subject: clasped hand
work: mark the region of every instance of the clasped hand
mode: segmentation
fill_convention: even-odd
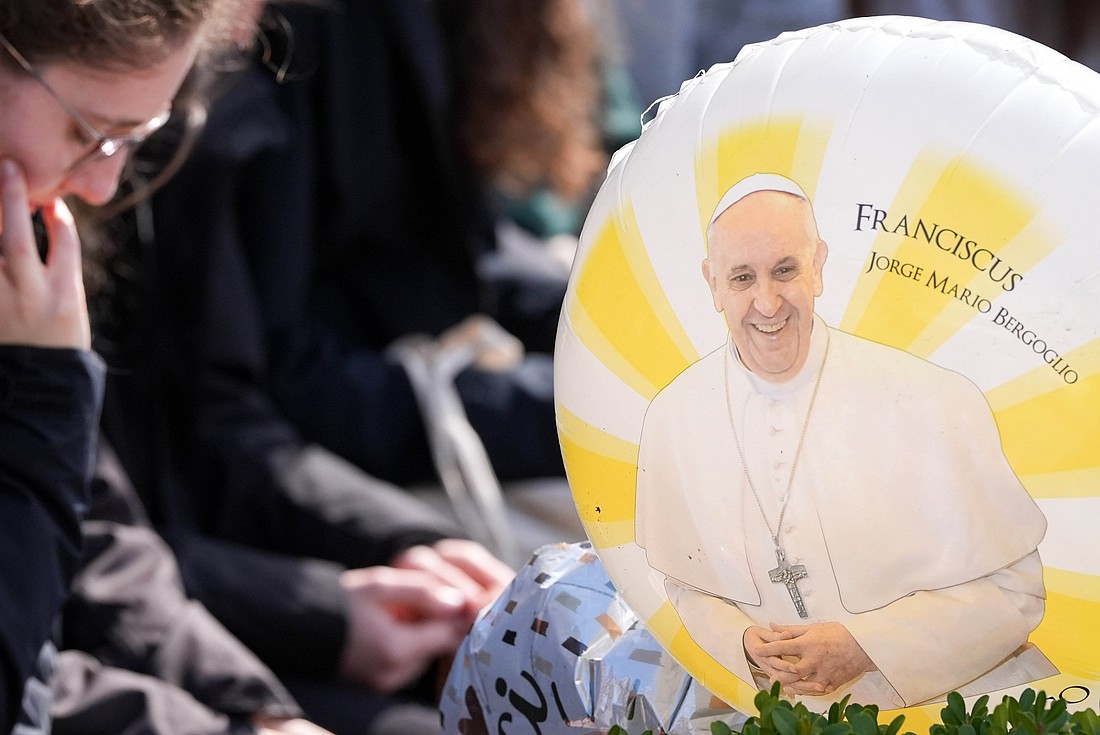
[[[453,655],[481,608],[497,597],[513,576],[513,571],[478,544],[467,540],[444,539],[431,546],[416,546],[403,551],[389,565],[347,570],[342,573],[341,582],[348,596],[349,628],[341,662],[341,674],[347,679],[373,691],[393,692],[417,678],[437,659]]]
[[[783,625],[771,623],[769,627],[753,626],[747,629],[743,638],[746,655],[772,680],[780,682],[787,693],[810,696],[828,694],[865,672],[875,670],[875,665],[844,625],[834,622],[823,622],[806,625]]]

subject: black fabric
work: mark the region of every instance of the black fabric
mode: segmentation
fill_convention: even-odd
[[[161,313],[174,319],[175,348],[185,357],[164,362],[185,385],[189,376],[178,367],[198,360],[207,379],[200,399],[209,420],[223,423],[218,401],[246,371],[257,378],[272,409],[285,416],[304,439],[325,446],[376,477],[401,484],[434,478],[427,440],[410,385],[401,367],[382,351],[396,339],[412,333],[437,334],[475,313],[488,313],[535,351],[550,352],[566,282],[512,273],[486,280],[478,277],[477,260],[495,247],[494,208],[451,144],[445,43],[428,2],[347,2],[335,8],[287,8],[294,39],[291,72],[283,85],[263,65],[248,70],[211,111],[207,128],[184,168],[152,202],[153,239],[144,269],[157,273],[156,288],[170,299]],[[561,475],[547,356],[531,358],[544,366],[497,374],[471,370],[477,377],[459,384],[461,396],[501,478]]]
[[[108,293],[116,308],[109,342],[111,371],[102,425],[156,526],[176,553],[185,588],[282,678],[309,683],[317,707],[336,707],[347,688],[335,679],[348,621],[339,574],[345,568],[385,564],[406,547],[462,535],[454,524],[385,482],[430,478],[433,472],[423,428],[405,372],[380,349],[407,332],[437,333],[476,311],[493,312],[475,273],[476,256],[492,245],[492,216],[457,161],[445,160],[447,90],[421,75],[401,23],[428,21],[431,5],[388,0],[284,9],[294,25],[294,61],[287,84],[279,86],[265,67],[247,69],[213,109],[206,130],[182,171],[134,217],[116,273],[129,272]],[[517,375],[464,377],[459,388],[485,407],[470,414],[502,439],[486,443],[510,472],[560,474],[547,355]],[[377,697],[379,707],[406,706],[406,698]],[[525,448],[537,430],[542,453]],[[329,713],[306,708],[309,717],[324,721]],[[426,207],[435,193],[443,203]]]
[[[341,568],[384,564],[408,546],[460,535],[456,527],[406,494],[368,476],[326,450],[307,443],[268,396],[267,352],[258,323],[258,307],[248,286],[235,287],[241,254],[221,245],[226,231],[215,227],[208,239],[190,240],[189,229],[175,233],[182,238],[127,252],[127,265],[142,273],[139,282],[122,282],[111,296],[124,306],[131,300],[138,305],[128,330],[115,330],[103,427],[149,511],[150,518],[176,552],[187,589],[278,672],[332,677],[344,642],[346,605],[337,580]],[[181,229],[209,219],[219,199],[217,185],[235,189],[227,178],[180,204]],[[288,650],[286,640],[309,641]],[[240,134],[248,138],[250,127],[244,123]]]
[[[8,733],[16,723],[25,681],[36,672],[41,648],[51,637],[55,621],[80,561],[81,540],[80,523],[86,506],[93,459],[95,431],[102,392],[103,366],[95,355],[77,350],[0,345],[0,517],[5,525],[0,537],[0,717],[0,731]]]
[[[382,565],[407,547],[462,535],[455,526],[407,494],[367,476],[338,457],[318,447],[287,439],[270,441],[285,429],[276,415],[256,408],[266,404],[249,401],[256,393],[242,386],[239,392],[226,392],[226,411],[234,416],[195,443],[193,453],[183,458],[167,453],[158,461],[164,475],[144,490],[163,498],[160,509],[181,507],[169,497],[194,490],[193,504],[209,513],[169,513],[153,519],[175,552],[187,593],[204,604],[228,629],[281,675],[315,676],[328,681],[335,676],[346,633],[346,600],[338,579],[343,568]],[[134,436],[123,421],[115,420],[110,435],[122,438],[136,455],[144,436]],[[106,412],[119,419],[114,389],[107,391]],[[112,376],[112,386],[126,382],[123,376]]]

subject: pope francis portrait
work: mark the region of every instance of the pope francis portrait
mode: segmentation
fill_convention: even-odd
[[[980,390],[965,377],[914,356],[831,328],[814,314],[814,298],[821,295],[828,247],[819,235],[810,200],[795,182],[775,174],[756,174],[737,183],[723,197],[710,220],[702,273],[729,331],[727,342],[688,367],[653,399],[643,420],[638,463],[636,535],[688,633],[704,650],[740,679],[762,688],[775,681],[813,708],[851,694],[854,701],[891,708],[936,701],[954,689],[968,696],[1028,683],[1058,672],[1027,637],[1043,618],[1045,593],[1038,550],[1046,520],[1008,464],[990,408]]]

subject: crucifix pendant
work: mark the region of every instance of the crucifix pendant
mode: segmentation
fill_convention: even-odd
[[[787,588],[799,617],[804,618],[808,617],[804,602],[797,584],[798,580],[808,577],[805,566],[800,564],[792,566],[787,561],[783,550],[777,543],[776,547],[777,567],[769,571],[769,577],[772,583],[784,584]]]

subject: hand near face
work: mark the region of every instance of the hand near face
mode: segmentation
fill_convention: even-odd
[[[18,166],[11,160],[0,161],[0,228],[0,343],[90,349],[90,328],[81,271],[80,243],[72,216],[59,198],[42,209],[49,240],[49,250],[45,264],[40,259],[32,227],[26,184]]]
[[[876,666],[844,625],[834,622],[826,622],[807,625],[783,625],[772,623],[769,628],[774,633],[785,637],[762,644],[758,649],[764,657],[785,657],[785,661],[793,661],[788,672],[798,676],[793,682],[779,679],[788,693],[803,695],[815,695],[828,694],[865,672],[876,670]]]

